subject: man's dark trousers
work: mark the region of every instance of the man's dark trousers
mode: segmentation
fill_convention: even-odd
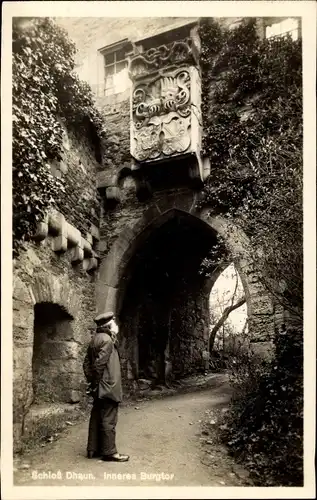
[[[116,426],[118,418],[118,403],[110,399],[101,399],[95,398],[92,409],[90,418],[87,451],[90,452],[94,452],[103,456],[117,453],[116,444]]]

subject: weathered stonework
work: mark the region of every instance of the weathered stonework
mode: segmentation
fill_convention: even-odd
[[[125,209],[118,206],[112,217],[112,226],[108,227],[109,233],[104,229],[100,239],[113,242],[103,255],[101,263],[96,291],[97,311],[115,310],[121,320],[121,338],[120,342],[122,365],[126,382],[136,380],[139,375],[139,367],[138,354],[140,319],[137,306],[128,312],[124,310],[124,298],[127,293],[126,284],[126,274],[132,259],[146,243],[147,239],[166,224],[170,220],[180,215],[202,226],[202,232],[200,238],[205,239],[208,231],[221,235],[234,258],[245,289],[251,341],[256,352],[263,351],[263,346],[271,345],[276,319],[272,304],[272,299],[261,284],[259,274],[248,257],[250,251],[247,238],[234,226],[221,217],[210,213],[208,209],[200,211],[197,207],[197,196],[189,189],[155,193],[152,200],[141,206],[130,202]],[[219,270],[206,280],[200,280],[197,267],[195,279],[189,280],[188,285],[183,280],[179,289],[169,300],[170,315],[168,349],[165,353],[165,362],[170,365],[174,376],[180,376],[203,369],[204,364],[203,353],[208,350],[208,333],[209,317],[208,300],[211,288],[219,276]],[[262,348],[255,347],[260,341]],[[203,226],[207,232],[204,237]],[[153,312],[153,322],[156,313]],[[179,259],[182,252],[180,248]],[[117,234],[117,238],[112,237]]]
[[[138,164],[150,164],[154,161],[171,160],[177,157],[183,157],[187,155],[197,155],[197,164],[201,164],[200,151],[201,120],[200,113],[200,82],[198,62],[199,49],[194,37],[157,47],[131,57],[129,65],[129,74],[132,81],[131,98],[131,128],[130,132],[131,148],[131,155]],[[198,167],[200,171],[202,176],[202,168]]]
[[[21,444],[21,435],[25,430],[25,422],[30,409],[36,409],[39,405],[72,404],[83,398],[85,382],[82,370],[83,355],[94,324],[95,306],[94,293],[95,271],[99,262],[96,249],[99,241],[99,204],[96,182],[97,163],[85,137],[81,142],[65,129],[63,142],[64,146],[63,160],[52,167],[65,180],[66,192],[58,207],[49,212],[43,221],[39,224],[32,243],[27,243],[14,263],[13,286],[13,339],[14,353],[13,368],[14,378],[13,382],[14,396],[13,406],[14,436],[14,447],[17,451]]]
[[[15,264],[13,294],[14,392],[14,431],[17,448],[25,422],[34,421],[26,416],[32,404],[32,415],[37,415],[39,403],[62,405],[78,402],[84,393],[85,383],[82,368],[82,361],[94,324],[94,314],[113,310],[120,319],[119,345],[125,390],[132,390],[141,376],[157,376],[164,364],[171,377],[180,377],[206,368],[205,354],[209,346],[209,294],[221,271],[215,268],[208,278],[199,273],[199,264],[220,234],[235,262],[245,290],[251,340],[255,351],[267,353],[274,330],[284,320],[284,314],[262,286],[258,270],[252,265],[248,240],[236,226],[208,209],[200,210],[198,204],[202,184],[210,169],[209,163],[200,157],[200,140],[202,129],[200,110],[199,40],[193,19],[183,18],[124,19],[106,18],[77,18],[64,23],[79,48],[80,75],[90,83],[96,95],[97,105],[104,116],[108,145],[100,165],[85,140],[79,141],[70,131],[64,130],[64,153],[62,161],[52,165],[52,173],[66,181],[66,193],[61,203],[39,224],[34,243],[29,244]],[[131,86],[120,94],[104,95],[102,47],[126,38],[133,48],[129,65]],[[187,34],[181,39],[151,46],[153,39],[141,39],[145,33],[152,37],[164,37],[164,30],[183,27]],[[240,19],[221,19],[222,24],[238,24]]]
[[[199,55],[199,49],[192,38],[187,38],[183,40],[172,42],[169,44],[149,49],[141,54],[132,57],[129,69],[132,80],[141,78],[158,71],[163,67],[176,65],[176,68],[185,63],[198,65]]]
[[[169,72],[149,83],[136,85],[133,92],[132,107],[133,112],[131,138],[131,154],[138,161],[158,159],[188,151],[191,145],[190,128],[191,124],[190,115],[190,73],[185,69],[179,69],[173,72]]]
[[[85,349],[94,325],[93,320],[95,314],[94,285],[95,277],[86,273],[81,267],[73,268],[69,254],[54,254],[51,247],[53,238],[49,237],[41,243],[29,244],[28,248],[15,263],[13,287],[14,400],[15,446],[18,450],[20,436],[24,419],[32,403],[43,403],[50,404],[54,402],[71,403],[78,398],[78,394],[83,394],[85,383],[82,371],[82,362]],[[38,307],[42,308],[42,317],[37,317]],[[55,306],[51,312],[47,305]],[[56,314],[62,314],[59,319]]]
[[[51,247],[54,252],[65,252],[70,249],[71,260],[73,264],[77,264],[82,263],[83,269],[87,271],[91,271],[97,268],[98,264],[98,255],[92,248],[95,243],[99,241],[99,229],[92,223],[90,229],[86,234],[84,238],[79,230],[67,222],[63,214],[53,209],[47,215],[44,221],[39,223],[35,234],[34,239],[39,242],[44,240],[48,237],[49,233],[54,235],[51,241]]]

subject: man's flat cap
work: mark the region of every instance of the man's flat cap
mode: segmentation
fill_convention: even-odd
[[[95,321],[96,324],[99,325],[109,322],[114,316],[114,313],[112,312],[106,312],[108,313],[103,313],[97,316],[94,321]]]

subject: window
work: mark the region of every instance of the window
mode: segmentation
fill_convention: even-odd
[[[104,55],[105,81],[105,85],[104,89],[105,95],[109,95],[114,93],[118,93],[125,90],[127,77],[127,66],[126,53],[125,49],[121,49],[110,52],[106,52]]]
[[[299,20],[292,18],[288,18],[276,23],[271,24],[270,26],[266,26],[266,38],[281,37],[286,36],[287,34],[291,35],[291,36],[294,41],[298,39],[299,35]]]

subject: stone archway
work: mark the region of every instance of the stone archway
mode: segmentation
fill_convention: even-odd
[[[131,263],[149,239],[176,218],[181,218],[191,223],[193,227],[199,227],[204,234],[220,234],[232,255],[238,268],[245,290],[249,322],[250,334],[254,333],[254,342],[261,342],[269,340],[274,331],[274,318],[271,298],[261,285],[258,274],[251,264],[246,250],[248,243],[247,238],[235,227],[220,216],[210,216],[208,210],[200,211],[196,209],[195,199],[192,193],[173,193],[155,201],[145,212],[141,218],[131,227],[127,227],[114,243],[107,256],[101,264],[97,289],[97,310],[101,312],[108,310],[113,310],[120,315],[126,291],[127,276],[131,270]],[[193,366],[198,366],[198,359],[202,351],[206,349],[206,340],[208,328],[207,314],[209,291],[217,278],[216,270],[211,278],[199,284],[199,288],[195,292],[200,298],[194,302],[198,308],[195,313],[200,315],[200,328],[194,321],[192,330],[201,329],[194,341],[190,340],[186,348],[174,345],[174,348],[193,358]],[[124,352],[123,361],[127,361],[126,377],[133,379],[138,373],[138,349],[131,337],[127,347],[122,348]],[[133,312],[129,321],[131,331],[141,329]],[[179,328],[183,331],[186,322],[182,321]],[[188,303],[187,311],[191,310]],[[188,311],[188,318],[192,315]],[[134,340],[138,337],[135,333]],[[200,354],[197,356],[197,348]],[[176,305],[173,310],[177,310]]]
[[[60,387],[56,388],[57,400],[61,402],[72,402],[74,390],[79,390],[79,377],[82,371],[80,364],[79,347],[77,342],[78,328],[76,321],[80,307],[80,300],[70,282],[65,276],[59,277],[42,271],[34,273],[30,281],[24,281],[21,276],[16,276],[13,285],[13,380],[14,402],[14,424],[19,427],[30,406],[34,401],[34,377],[37,363],[34,359],[34,347],[38,344],[42,346],[40,354],[49,353],[46,360],[49,364],[50,359],[56,358],[55,375]],[[35,312],[45,304],[47,309],[42,314],[42,326],[46,321],[46,331],[49,324],[54,325],[55,331],[59,337],[59,342],[51,343],[51,349],[43,349],[43,339],[41,335],[45,329],[39,332],[39,322],[35,323]],[[55,315],[57,311],[63,311],[62,316],[68,320],[74,318],[72,329],[62,328],[63,320]],[[45,368],[45,360],[42,356],[41,362]]]
[[[34,311],[34,336],[32,362],[32,376],[34,400],[35,403],[69,402],[71,398],[70,394],[73,380],[73,375],[76,371],[78,360],[78,343],[74,341],[74,335],[73,328],[74,318],[64,308],[57,304],[52,302],[40,302],[35,304]]]

